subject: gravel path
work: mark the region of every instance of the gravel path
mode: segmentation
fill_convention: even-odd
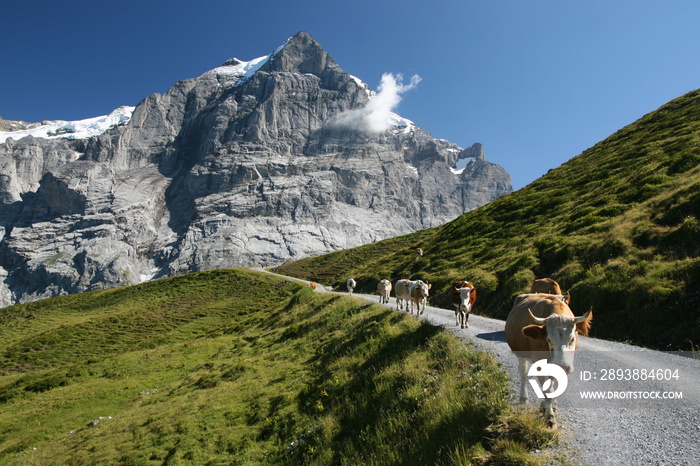
[[[557,400],[558,406],[557,417],[562,440],[560,448],[574,464],[591,465],[700,465],[700,360],[593,338],[581,337],[573,371],[570,375],[566,391]],[[471,342],[493,354],[513,379],[512,394],[513,404],[518,402],[519,382],[516,359],[505,342],[504,321],[471,315],[468,329],[459,329],[455,324],[454,312],[428,306],[422,318],[451,331],[460,338]],[[604,394],[618,399],[583,399],[582,392]],[[537,398],[530,388],[531,405],[537,406]],[[361,295],[367,299],[377,301],[377,296]],[[665,397],[674,396],[674,399],[651,399],[658,396]],[[395,308],[393,297],[388,305]]]
[[[573,372],[569,376],[567,389],[558,399],[557,419],[562,440],[557,450],[562,450],[573,464],[587,465],[700,465],[700,360],[593,338],[581,337]],[[519,377],[517,373],[517,360],[505,342],[504,321],[471,315],[468,329],[459,329],[456,325],[453,311],[428,306],[422,318],[431,323],[446,328],[465,341],[471,342],[494,355],[513,379],[512,402],[517,403]],[[353,295],[378,303],[378,295]],[[531,403],[536,407],[537,399],[530,388]],[[590,396],[605,396],[606,399],[585,399],[586,394]],[[395,298],[387,306],[396,309]],[[317,291],[325,291],[322,286]]]

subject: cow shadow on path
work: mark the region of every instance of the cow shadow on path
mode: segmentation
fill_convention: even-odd
[[[505,331],[495,331],[497,332],[480,333],[476,335],[476,338],[489,341],[493,341],[506,342],[505,335]]]

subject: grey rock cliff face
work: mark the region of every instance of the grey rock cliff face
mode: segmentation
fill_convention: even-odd
[[[344,112],[361,109],[373,98],[366,85],[342,70],[328,53],[306,33],[298,33],[251,72],[235,59],[198,77],[176,83],[167,93],[150,95],[135,108],[128,123],[111,128],[102,135],[83,139],[9,138],[0,149],[0,306],[57,295],[137,283],[149,279],[220,267],[268,265],[350,247],[439,225],[511,191],[510,177],[502,167],[488,162],[479,143],[465,150],[445,140],[437,140],[404,119],[380,134],[329,124]]]

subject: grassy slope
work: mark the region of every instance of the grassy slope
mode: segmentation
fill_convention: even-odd
[[[595,318],[592,335],[660,348],[685,348],[699,344],[700,324],[700,91],[694,91],[673,101],[632,124],[524,188],[465,215],[443,226],[349,250],[282,265],[278,271],[339,287],[351,275],[369,292],[380,278],[422,278],[434,283],[432,303],[449,308],[448,293],[452,280],[468,279],[478,286],[476,312],[505,319],[516,294],[528,291],[532,279],[548,276],[556,279],[573,297],[572,307],[578,315],[593,307]],[[413,256],[414,247],[422,247],[427,255],[417,261]]]
[[[448,332],[387,309],[355,299],[320,293],[267,275],[237,270],[219,270],[157,281],[130,287],[63,297],[0,309],[0,464],[464,464],[469,461],[526,462],[533,459],[527,452],[552,441],[553,435],[527,412],[512,411],[508,407],[505,376],[491,357],[465,347]]]

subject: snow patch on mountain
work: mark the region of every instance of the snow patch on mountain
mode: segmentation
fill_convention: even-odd
[[[251,77],[270,59],[270,55],[266,55],[249,61],[243,61],[236,58],[230,59],[221,66],[208,71],[201,76],[205,77],[214,75],[218,78],[224,78],[231,81],[236,80],[234,85],[238,85],[246,81]]]
[[[125,124],[130,120],[135,107],[127,106],[122,106],[113,111],[109,115],[96,117],[77,121],[66,121],[60,120],[43,122],[42,124],[31,128],[16,131],[4,132],[0,132],[0,143],[5,143],[8,138],[18,140],[28,136],[32,136],[36,138],[55,139],[61,138],[70,139],[84,139],[101,135],[109,129],[116,126]]]
[[[477,158],[473,157],[460,158],[451,169],[452,173],[456,175],[461,175],[468,166],[476,162]]]

